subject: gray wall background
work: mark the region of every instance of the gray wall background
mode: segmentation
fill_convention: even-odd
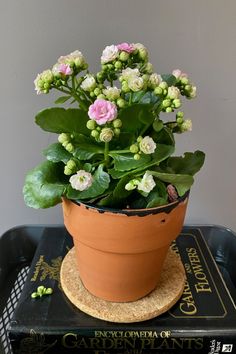
[[[34,210],[25,206],[22,195],[22,188],[26,172],[42,160],[41,150],[57,137],[43,132],[33,123],[36,112],[53,104],[54,97],[50,94],[37,96],[34,90],[33,81],[37,73],[52,66],[60,55],[67,54],[79,48],[86,57],[92,70],[98,69],[101,52],[106,45],[125,41],[142,43],[149,49],[150,59],[157,72],[164,73],[179,68],[189,73],[198,88],[198,98],[184,105],[185,112],[193,121],[193,132],[184,134],[178,141],[178,153],[200,149],[204,150],[207,156],[204,168],[197,176],[192,192],[186,219],[186,223],[202,223],[223,225],[236,230],[236,190],[235,185],[236,165],[235,161],[236,143],[235,133],[236,127],[235,105],[236,101],[235,78],[236,56],[236,0],[180,0],[176,1],[170,0],[39,0],[0,0],[0,102],[0,119],[1,123],[0,144],[0,159],[1,163],[0,176],[1,193],[0,214],[0,234],[15,225],[30,224],[62,223],[61,206],[45,210]]]

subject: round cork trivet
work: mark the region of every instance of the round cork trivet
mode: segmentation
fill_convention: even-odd
[[[155,289],[151,293],[144,297],[133,302],[117,303],[119,302],[112,302],[101,299],[91,294],[84,286],[79,276],[75,255],[75,251],[73,247],[65,257],[62,263],[60,276],[62,289],[71,302],[82,311],[96,318],[112,322],[123,323],[127,323],[138,322],[150,319],[160,315],[170,309],[178,300],[181,296],[184,288],[185,279],[186,279],[184,268],[179,256],[171,250],[169,250],[164,265],[160,281]]]

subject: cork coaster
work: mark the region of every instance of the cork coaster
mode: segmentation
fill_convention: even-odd
[[[164,264],[162,275],[157,287],[148,295],[136,301],[123,303],[112,302],[101,299],[91,294],[84,286],[79,276],[75,256],[74,248],[72,248],[65,257],[62,263],[60,276],[62,289],[71,302],[82,311],[94,317],[107,321],[121,323],[127,323],[138,322],[150,319],[160,315],[170,309],[178,300],[181,296],[184,288],[185,279],[186,279],[184,268],[179,256],[171,250],[168,251],[168,254]]]

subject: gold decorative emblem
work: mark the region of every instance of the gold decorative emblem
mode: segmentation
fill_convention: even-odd
[[[56,345],[57,341],[57,340],[50,344],[46,343],[44,334],[40,333],[36,333],[32,328],[30,331],[30,336],[25,338],[21,340],[19,349],[16,354],[42,354],[44,353],[51,348]]]

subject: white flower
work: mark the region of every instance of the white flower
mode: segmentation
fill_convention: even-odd
[[[191,98],[195,98],[196,96],[196,89],[197,91],[196,86],[192,86],[191,93],[190,91],[190,96]]]
[[[188,119],[184,121],[181,126],[181,131],[183,132],[192,131],[192,121],[189,119]]]
[[[36,94],[47,93],[50,87],[50,84],[53,82],[54,76],[52,71],[48,69],[37,75],[36,79],[34,80],[35,88],[36,91],[38,93]],[[46,83],[46,87],[45,85]]]
[[[156,148],[156,144],[152,138],[148,136],[145,136],[141,141],[139,145],[141,151],[145,154],[150,154],[154,153]]]
[[[94,90],[96,86],[96,81],[94,77],[91,75],[89,74],[85,76],[85,78],[81,84],[81,88],[85,91],[89,91],[90,92]]]
[[[142,191],[146,193],[148,193],[154,188],[156,184],[152,175],[151,175],[147,172],[146,172],[143,177],[141,181],[138,184],[138,190]]]
[[[114,45],[110,45],[112,46],[107,46],[103,51],[101,58],[101,63],[104,64],[110,62],[114,60],[118,57],[119,53],[119,49]]]
[[[156,74],[158,73],[154,73],[150,75],[149,80],[149,86],[154,89],[154,88],[158,86],[162,80],[161,79],[160,75]]]
[[[168,87],[168,94],[167,94],[170,99],[178,99],[180,95],[180,92],[178,88],[174,86],[170,86],[172,87]]]
[[[42,93],[43,91],[43,84],[44,84],[41,78],[41,74],[40,75],[39,73],[34,81],[35,89],[38,95]]]
[[[105,95],[108,100],[115,100],[119,98],[120,96],[120,94],[121,90],[114,86],[115,87],[105,87],[107,88],[103,90],[103,94]]]
[[[138,49],[143,49],[141,50],[146,49],[147,50],[145,46],[143,44],[139,43],[135,43],[134,46],[134,48],[140,50]]]
[[[70,177],[69,181],[73,189],[75,189],[81,191],[88,189],[92,184],[93,182],[93,178],[91,174],[83,170],[79,170],[76,174]]]
[[[142,90],[142,89],[144,85],[144,81],[142,77],[132,77],[130,78],[129,78],[128,82],[128,86],[132,91],[136,92]]]
[[[140,73],[138,69],[137,68],[135,69],[127,68],[123,70],[122,69],[121,78],[122,80],[126,80],[127,82],[130,78],[139,77],[140,75]]]

